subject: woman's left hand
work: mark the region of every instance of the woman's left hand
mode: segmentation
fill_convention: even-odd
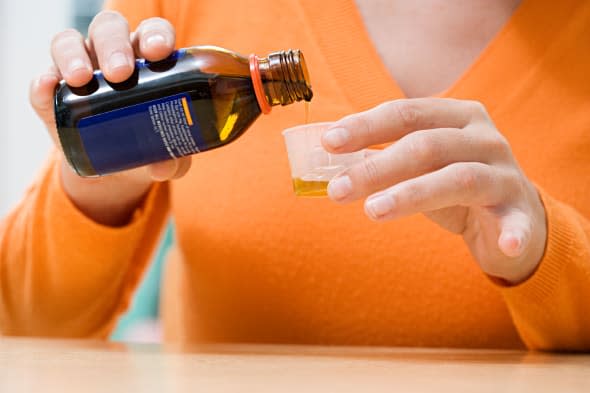
[[[323,136],[324,148],[335,153],[349,152],[388,142],[395,142],[344,172],[330,182],[328,192],[330,199],[343,203],[365,198],[365,212],[373,220],[384,221],[421,212],[447,230],[461,235],[484,272],[513,284],[520,283],[533,274],[543,255],[547,236],[545,210],[535,187],[522,171],[514,157],[507,141],[496,128],[483,105],[472,101],[427,98],[390,101],[364,112],[348,116],[335,123]]]

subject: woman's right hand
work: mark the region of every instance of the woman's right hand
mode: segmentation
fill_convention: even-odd
[[[69,29],[59,33],[52,39],[51,52],[54,64],[48,71],[33,80],[30,90],[30,103],[45,124],[55,144],[60,148],[55,124],[53,104],[54,92],[59,80],[63,79],[70,85],[76,87],[82,86],[91,81],[94,69],[100,69],[108,81],[116,83],[124,81],[130,77],[134,70],[136,57],[146,58],[151,61],[161,60],[170,55],[175,47],[175,30],[169,22],[161,18],[145,19],[131,35],[126,19],[118,13],[104,10],[95,17],[89,27],[89,36],[87,40],[76,30]],[[167,161],[132,170],[98,178],[83,178],[74,173],[68,166],[62,153],[61,158],[61,176],[63,188],[75,205],[86,215],[95,221],[104,225],[119,226],[126,224],[130,219],[133,211],[140,203],[154,181],[164,181],[180,177],[186,173],[190,167],[190,157]]]

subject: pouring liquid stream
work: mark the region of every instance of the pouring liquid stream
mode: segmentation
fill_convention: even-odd
[[[323,197],[327,196],[327,188],[329,180],[332,176],[326,177],[327,173],[324,173],[323,168],[319,171],[314,171],[297,178],[293,178],[293,185],[294,191],[297,196],[310,197]],[[309,102],[304,102],[304,116],[305,124],[309,124],[311,119],[311,110]],[[332,168],[331,166],[325,168],[326,169]]]

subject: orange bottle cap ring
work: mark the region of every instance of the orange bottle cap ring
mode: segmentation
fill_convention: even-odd
[[[254,54],[249,55],[249,61],[251,77],[255,93],[260,109],[263,114],[268,114],[271,112],[272,108],[267,99],[264,90],[259,68],[259,58]]]

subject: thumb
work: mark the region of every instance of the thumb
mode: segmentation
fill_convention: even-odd
[[[29,91],[29,98],[31,105],[39,117],[45,124],[54,142],[57,143],[57,138],[55,124],[54,109],[53,105],[55,89],[60,79],[60,74],[56,71],[52,69],[32,80]]]
[[[511,209],[501,218],[500,225],[500,234],[498,240],[498,246],[503,253],[508,257],[515,258],[521,256],[528,247],[530,243],[532,235],[532,222],[530,217],[519,209]]]

